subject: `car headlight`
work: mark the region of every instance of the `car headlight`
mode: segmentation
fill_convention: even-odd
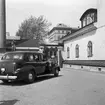
[[[5,72],[5,68],[1,68],[1,72]]]

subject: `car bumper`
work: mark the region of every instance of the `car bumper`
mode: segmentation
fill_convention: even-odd
[[[7,76],[1,76],[0,74],[0,80],[13,80],[17,79],[17,76],[11,76],[5,75]]]

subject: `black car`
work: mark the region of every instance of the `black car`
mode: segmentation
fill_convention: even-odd
[[[54,76],[58,76],[59,74],[60,69],[58,65],[56,65],[58,64],[51,61],[45,60],[43,57],[43,53],[32,51],[15,51],[13,52],[8,52],[3,55],[0,62],[0,80],[2,80],[4,82],[8,82],[10,80],[23,80],[27,82],[28,83],[33,83],[35,80],[37,76],[48,74],[54,74]]]

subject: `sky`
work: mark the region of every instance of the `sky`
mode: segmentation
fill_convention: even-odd
[[[52,22],[52,26],[48,27],[51,29],[59,23],[62,23],[67,25],[71,27],[76,27],[80,26],[80,20],[79,20],[82,15],[87,9],[92,8],[97,8],[97,0],[6,0],[6,32],[9,32],[11,36],[15,36],[17,31],[18,31],[20,25],[23,21],[31,16],[40,17],[38,16],[43,15],[51,24]]]

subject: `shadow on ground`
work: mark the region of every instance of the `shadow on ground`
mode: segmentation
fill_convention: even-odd
[[[15,81],[13,82],[5,83],[1,82],[0,85],[15,86],[20,86],[27,85],[31,85],[26,83],[27,82],[21,81]],[[57,76],[59,77],[55,77],[52,75],[49,75],[45,76],[37,77],[36,81],[33,83],[43,82],[43,81],[55,78],[58,78],[62,76],[62,75]]]
[[[15,100],[17,99],[13,100],[6,100],[0,101],[0,105],[13,105],[18,101],[20,100]]]

